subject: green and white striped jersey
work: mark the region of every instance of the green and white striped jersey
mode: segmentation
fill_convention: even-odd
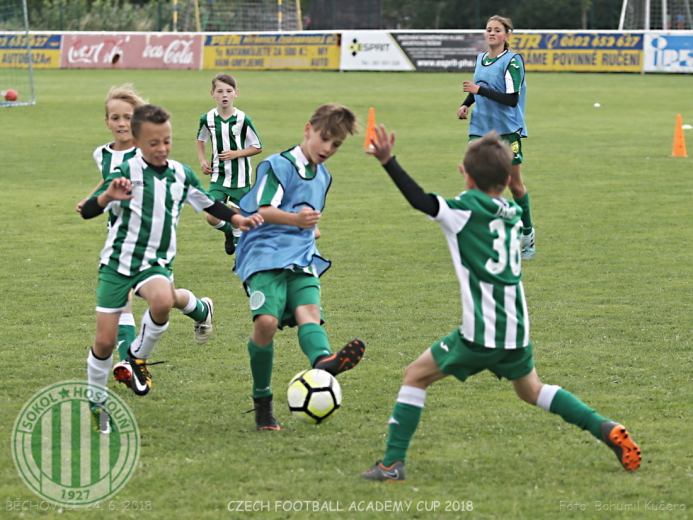
[[[115,143],[109,143],[98,147],[94,152],[93,156],[104,180],[114,171],[117,166],[135,156],[141,156],[141,152],[138,148],[132,147],[126,150],[120,151],[113,150],[111,146]]]
[[[461,289],[463,316],[460,332],[466,340],[489,348],[508,349],[522,348],[529,345],[529,318],[521,278],[520,239],[522,211],[518,205],[503,198],[492,198],[478,190],[470,190],[453,199],[446,200],[439,196],[439,213],[435,218],[445,233]]]
[[[201,116],[197,139],[204,142],[211,140],[212,148],[212,158],[211,165],[212,171],[211,182],[221,184],[227,188],[243,188],[252,186],[252,169],[249,156],[226,161],[219,160],[219,153],[226,150],[242,150],[251,146],[261,149],[262,145],[251,119],[242,111],[236,108],[234,114],[227,120],[221,119],[216,108]]]
[[[510,61],[504,75],[505,85],[505,93],[511,94],[520,92],[524,76],[524,63],[516,55]],[[506,50],[495,58],[489,58],[488,53],[485,53],[482,59],[482,64],[485,66],[492,64],[504,55],[508,51]]]
[[[214,201],[209,196],[190,167],[173,160],[168,160],[168,169],[162,174],[157,173],[140,157],[135,157],[122,164],[110,175],[94,196],[97,197],[106,190],[113,180],[123,176],[131,180],[134,198],[127,201],[113,201],[107,207],[116,217],[100,256],[100,264],[108,266],[126,276],[132,276],[154,265],[166,267],[173,262],[176,252],[176,230],[183,204],[188,203],[198,212],[213,205]]]

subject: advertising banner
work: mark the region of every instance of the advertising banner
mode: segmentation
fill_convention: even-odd
[[[238,69],[262,69],[267,70],[278,69],[301,70],[339,70],[340,50],[340,35],[332,33],[259,34],[230,34],[206,35],[204,42],[203,68],[231,70]]]
[[[345,31],[342,34],[341,57],[341,70],[384,71],[411,71],[415,69],[407,56],[402,50],[389,32],[369,30],[359,31]]]
[[[61,68],[101,68],[134,69],[201,69],[202,42],[202,35],[179,33],[74,33],[64,35]]]
[[[60,58],[61,36],[56,34],[29,34],[29,40],[31,50],[32,68],[59,68],[60,64]],[[26,34],[10,33],[0,33],[0,68],[29,68],[28,59],[26,50],[27,46]]]
[[[471,71],[475,69],[477,55],[487,49],[483,33],[454,32],[438,33],[393,32],[392,35],[417,71]]]
[[[649,72],[693,73],[693,31],[667,31],[669,32],[651,33],[647,34],[645,38],[645,60],[644,71]]]
[[[643,35],[626,33],[539,32],[535,33],[512,33],[509,38],[509,45],[512,50],[521,54],[527,71],[613,72],[641,72],[643,68]]]

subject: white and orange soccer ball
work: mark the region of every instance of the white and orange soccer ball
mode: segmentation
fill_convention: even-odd
[[[326,371],[318,369],[311,369],[300,372],[293,377],[288,385],[287,398],[289,408],[295,417],[310,424],[319,424],[330,418],[340,406],[342,399],[341,387],[335,378]]]

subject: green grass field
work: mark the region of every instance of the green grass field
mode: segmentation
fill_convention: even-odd
[[[485,372],[462,384],[450,377],[430,387],[422,421],[409,453],[406,484],[366,483],[358,475],[382,456],[388,417],[400,386],[403,368],[435,341],[460,325],[459,287],[444,238],[436,224],[409,207],[380,166],[362,151],[363,134],[349,139],[327,165],[334,178],[321,223],[320,251],[334,263],[322,279],[326,329],[334,349],[356,336],[367,342],[367,356],[358,368],[339,377],[345,397],[342,410],[318,428],[294,421],[284,403],[286,382],[308,364],[298,348],[295,329],[282,331],[275,340],[274,390],[280,434],[255,432],[250,395],[251,382],[246,343],[252,329],[247,299],[223,249],[223,237],[188,207],[179,226],[175,284],[215,300],[214,335],[204,348],[192,343],[192,321],[174,311],[169,329],[151,358],[168,362],[153,368],[154,388],[144,399],[111,384],[138,417],[142,447],[138,467],[125,489],[93,511],[21,512],[9,503],[40,500],[20,480],[12,460],[9,440],[17,413],[35,392],[54,382],[86,378],[85,359],[93,337],[98,255],[105,239],[105,217],[84,222],[73,208],[100,180],[91,153],[112,137],[104,125],[103,100],[109,86],[129,81],[151,101],[173,112],[173,157],[198,169],[194,144],[199,116],[214,106],[208,94],[211,71],[36,71],[38,105],[0,110],[0,406],[0,505],[3,517],[244,519],[499,518],[693,518],[693,394],[691,221],[692,159],[670,158],[676,113],[693,121],[689,76],[530,73],[523,177],[532,197],[538,253],[523,269],[537,369],[544,382],[561,385],[608,418],[625,423],[643,450],[643,466],[634,474],[624,472],[610,450],[587,433],[515,398],[511,385]],[[397,131],[396,152],[401,164],[427,189],[451,198],[464,187],[457,168],[466,146],[467,124],[454,117],[463,97],[461,83],[469,74],[238,72],[241,95],[235,104],[252,116],[266,150],[253,162],[300,142],[305,122],[320,103],[341,102],[356,111],[365,125],[368,108],[375,106],[377,121]],[[284,510],[282,505],[299,501],[327,503],[332,512]],[[269,503],[269,511],[227,511],[230,501]],[[376,511],[390,501],[410,503],[408,512]],[[446,503],[471,502],[474,511],[446,511]],[[135,301],[137,323],[146,307]]]

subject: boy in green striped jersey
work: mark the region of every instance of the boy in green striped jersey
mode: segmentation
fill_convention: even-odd
[[[199,300],[189,291],[174,288],[171,267],[176,255],[176,230],[183,204],[188,203],[197,211],[204,210],[222,219],[234,222],[237,227],[246,230],[262,223],[262,216],[243,217],[209,196],[190,167],[169,159],[172,135],[169,113],[158,106],[145,105],[135,110],[131,125],[135,143],[142,153],[117,167],[92,198],[85,203],[81,212],[84,219],[94,218],[108,209],[116,216],[100,258],[99,281],[97,289],[97,320],[95,341],[87,359],[87,370],[89,383],[104,389],[112,363],[112,352],[116,343],[118,317],[127,304],[127,295],[132,288],[136,295],[145,299],[149,307],[142,320],[139,334],[131,346],[128,355],[132,370],[131,388],[138,395],[146,395],[151,387],[151,377],[147,368],[147,360],[168,326],[169,314],[173,307],[179,308],[202,328],[203,335],[211,332],[212,302],[208,299]],[[103,402],[93,404],[104,409]]]
[[[133,157],[141,154],[134,144],[130,123],[134,109],[147,103],[133,90],[132,84],[127,83],[119,86],[114,86],[110,88],[105,101],[106,125],[113,135],[114,141],[97,147],[93,155],[102,178],[90,196],[80,202],[77,207],[78,213],[86,201],[93,196],[110,174],[115,171],[117,166]],[[129,293],[127,306],[120,315],[118,330],[118,351],[120,360],[113,369],[115,379],[129,386],[131,375],[130,365],[127,359],[127,352],[136,335],[136,326],[132,310],[132,293]],[[108,224],[109,229],[115,220],[115,216],[110,212]]]
[[[211,97],[218,103],[216,108],[201,116],[197,135],[196,146],[202,173],[211,176],[209,192],[215,199],[229,204],[234,208],[238,208],[239,201],[249,190],[252,185],[252,168],[249,158],[262,152],[262,146],[252,121],[248,115],[232,105],[240,93],[235,79],[227,74],[221,73],[216,75],[212,81]],[[226,234],[225,250],[228,255],[233,255],[242,230],[232,228],[230,223],[216,218],[206,213],[207,223]],[[211,163],[207,160],[205,152],[206,143],[211,139],[212,155]]]
[[[486,369],[511,381],[518,396],[526,402],[561,416],[566,421],[585,429],[611,447],[626,471],[639,468],[641,452],[624,427],[603,417],[559,386],[542,384],[534,367],[527,309],[521,278],[521,207],[501,197],[510,180],[511,148],[493,131],[469,144],[461,171],[464,176],[467,190],[452,200],[426,193],[399,165],[392,153],[395,137],[381,125],[376,131],[377,141],[369,152],[378,159],[410,204],[438,222],[445,234],[462,292],[463,322],[460,328],[436,342],[405,370],[404,380],[391,416],[385,456],[361,476],[370,480],[404,481],[406,453],[420,419],[428,386],[450,374],[464,382],[469,377]]]

